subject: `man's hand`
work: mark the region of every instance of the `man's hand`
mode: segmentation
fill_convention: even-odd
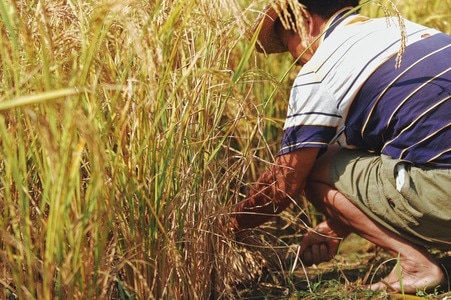
[[[334,228],[333,220],[326,220],[307,233],[300,242],[300,258],[305,266],[310,266],[314,264],[318,264],[322,262],[329,261],[337,254],[340,243],[347,234],[338,234]]]
[[[320,148],[302,148],[277,157],[274,164],[259,177],[258,181],[253,187],[249,195],[245,200],[238,203],[232,207],[231,220],[231,227],[238,231],[248,228],[252,228],[260,225],[281,212],[295,199],[301,194],[305,186],[306,179],[317,157]]]

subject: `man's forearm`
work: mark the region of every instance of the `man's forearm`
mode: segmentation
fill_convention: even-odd
[[[244,200],[234,206],[232,210],[233,214],[232,219],[233,226],[238,230],[255,227],[260,225],[277,215],[285,209],[302,190],[304,181],[299,178],[300,171],[291,166],[283,165],[280,158],[271,168],[263,173],[253,187],[248,197]]]
[[[259,178],[259,183],[255,184],[249,196],[245,200],[238,203],[232,208],[232,223],[236,230],[240,230],[248,228],[252,228],[260,225],[267,221],[285,209],[291,202],[290,198],[285,191],[280,190],[276,181],[264,182],[269,180],[264,177],[272,177],[270,171],[268,171]]]
[[[257,184],[254,185],[248,197],[243,201],[237,204],[232,208],[231,223],[235,230],[238,230],[255,227],[267,221],[281,212],[295,199],[300,195],[304,188],[305,182],[319,151],[319,148],[302,148],[277,157],[275,163],[259,177]]]

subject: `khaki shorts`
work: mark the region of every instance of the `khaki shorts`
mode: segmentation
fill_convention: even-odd
[[[390,230],[415,243],[427,246],[433,246],[443,248],[451,248],[451,169],[441,169],[421,168],[413,166],[410,163],[394,159],[384,155],[373,155],[362,151],[342,149],[333,160],[330,172],[331,180],[337,189],[371,218]]]

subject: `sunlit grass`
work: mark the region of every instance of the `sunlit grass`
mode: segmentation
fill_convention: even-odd
[[[18,299],[205,299],[212,295],[225,298],[239,291],[241,279],[255,280],[259,265],[249,268],[251,261],[265,258],[252,257],[235,242],[226,227],[228,208],[243,196],[247,189],[277,153],[290,84],[297,70],[290,70],[291,60],[285,55],[265,57],[254,52],[249,32],[258,10],[264,6],[264,1],[206,1],[183,0],[167,1],[109,0],[89,2],[90,1],[0,1],[0,282],[3,298]],[[425,13],[420,20],[449,28],[446,16],[433,18]],[[296,217],[285,214],[283,219],[296,226]],[[436,2],[432,7],[443,14],[446,10],[437,7],[446,2]],[[284,252],[291,246],[278,239]],[[273,245],[267,244],[267,249],[276,253]],[[280,263],[279,270],[285,268],[285,263]]]
[[[398,8],[402,15],[404,17],[414,22],[438,29],[449,34],[451,33],[451,25],[450,21],[451,17],[451,1],[447,0],[442,1],[436,0],[421,1],[407,0],[399,0],[390,2],[389,0],[383,0],[379,2],[387,7],[391,7],[391,2]],[[364,12],[374,16],[384,16],[384,11],[381,6],[376,5],[372,5],[364,8]]]

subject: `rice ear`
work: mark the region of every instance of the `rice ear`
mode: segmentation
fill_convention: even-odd
[[[296,0],[280,0],[275,2],[274,7],[278,14],[281,22],[285,29],[289,29],[294,31],[298,33],[303,40],[307,40],[307,29],[305,25],[304,21],[307,17],[307,11],[305,6],[300,3]]]
[[[404,19],[401,13],[398,8],[392,0],[387,0],[390,6],[394,13],[394,17],[390,11],[388,7],[379,1],[367,1],[370,2],[375,2],[375,4],[381,8],[384,13],[387,20],[387,26],[390,26],[391,21],[393,21],[393,17],[396,18],[397,22],[395,25],[399,26],[401,38],[401,42],[399,50],[397,54],[395,66],[397,68],[399,68],[401,64],[403,54],[404,54],[406,47],[407,40],[407,36]]]

